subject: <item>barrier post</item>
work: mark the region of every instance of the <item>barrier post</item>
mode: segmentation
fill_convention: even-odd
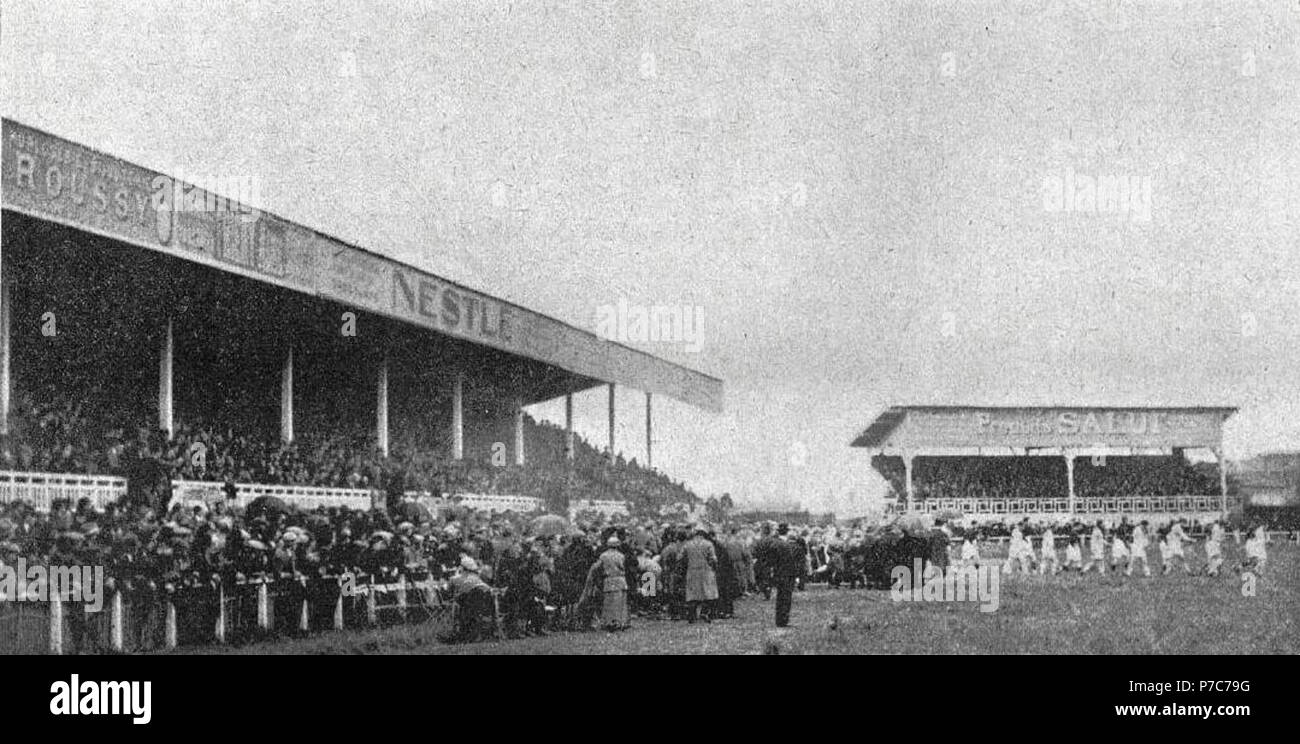
[[[214,630],[215,639],[218,644],[224,644],[226,640],[227,622],[227,617],[224,587],[224,582],[218,585],[218,591],[217,596],[219,605],[216,622],[216,626]]]
[[[367,598],[366,602],[367,620],[370,625],[377,625],[377,612],[375,592],[376,592],[375,585],[372,580],[367,589]]]
[[[342,578],[338,579],[339,587],[339,593],[335,603],[333,619],[333,626],[335,630],[342,630],[344,627],[344,613],[343,609],[344,595],[344,591],[351,586],[351,582],[347,582]]]
[[[400,616],[404,621],[407,616],[407,583],[406,578],[403,574],[399,579],[397,587],[397,604]]]
[[[49,652],[54,655],[63,655],[63,616],[64,610],[62,600],[58,591],[51,590],[50,595],[49,622]]]
[[[269,593],[267,579],[264,577],[260,579],[257,594],[257,623],[259,630],[265,631],[270,629]]]
[[[116,589],[110,601],[110,642],[112,650],[120,652],[124,650],[124,610],[121,589]]]
[[[300,606],[299,629],[304,632],[310,631],[310,620],[307,590],[307,583],[305,578],[300,578],[299,583],[303,590],[303,598]]]
[[[165,617],[165,647],[172,650],[178,646],[177,627],[177,614],[175,605],[171,594],[169,593],[167,603]]]

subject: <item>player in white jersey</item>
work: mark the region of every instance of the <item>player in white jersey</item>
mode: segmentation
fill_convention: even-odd
[[[1089,559],[1081,571],[1085,573],[1095,566],[1099,573],[1105,573],[1106,560],[1105,555],[1105,536],[1099,520],[1094,526],[1089,539]]]
[[[1127,570],[1130,560],[1130,553],[1126,544],[1119,531],[1117,530],[1112,534],[1111,559],[1111,567],[1113,571],[1118,571],[1122,562]]]
[[[1207,560],[1205,572],[1207,576],[1218,576],[1223,562],[1222,550],[1223,528],[1216,522],[1211,525],[1210,533],[1205,542],[1204,546]]]
[[[1023,573],[1027,574],[1031,572],[1032,554],[1032,548],[1024,536],[1018,524],[1013,529],[1010,539],[1008,557],[1003,567],[1003,572],[1009,574],[1013,572],[1012,565],[1018,560]]]
[[[1055,537],[1050,525],[1044,532],[1041,540],[1039,570],[1040,575],[1048,573],[1048,565],[1050,562],[1051,568],[1051,573],[1054,575],[1060,572],[1060,567],[1055,546]]]
[[[1175,521],[1170,527],[1165,537],[1162,547],[1162,574],[1166,575],[1172,571],[1175,558],[1181,560],[1185,573],[1191,574],[1190,566],[1184,551],[1184,543],[1190,541],[1183,530],[1181,522]]]
[[[1131,554],[1126,574],[1131,576],[1139,560],[1142,562],[1143,575],[1147,577],[1151,576],[1147,555],[1147,550],[1149,546],[1149,539],[1146,533],[1147,522],[1144,520],[1134,528],[1131,540],[1130,552]]]
[[[1244,568],[1248,570],[1252,569],[1261,574],[1267,564],[1267,537],[1262,524],[1252,532],[1245,545],[1246,559]]]
[[[967,566],[978,567],[980,563],[980,556],[977,541],[979,537],[975,534],[967,534],[961,547],[960,559],[962,566]]]
[[[1063,570],[1068,570],[1072,569],[1082,572],[1083,568],[1082,548],[1081,539],[1078,535],[1072,535],[1069,539],[1065,551],[1065,561],[1063,566]]]

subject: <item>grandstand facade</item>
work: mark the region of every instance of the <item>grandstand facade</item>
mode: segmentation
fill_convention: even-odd
[[[633,480],[632,489],[650,490],[667,480],[642,468],[626,473],[615,443],[615,385],[645,391],[648,432],[651,396],[662,395],[715,412],[723,407],[722,381],[228,198],[19,123],[4,119],[0,135],[0,424],[3,428],[5,471],[128,476],[144,455],[166,463],[169,477],[184,482],[222,481],[307,488],[426,490],[447,494],[502,489],[513,497],[555,496],[573,484],[573,470],[610,486],[585,498],[618,498],[614,484]],[[608,463],[585,462],[573,430],[573,394],[608,387]],[[531,471],[529,432],[536,434],[542,454],[558,449],[570,463],[566,473],[551,478]],[[533,423],[524,406],[565,397],[566,424],[561,433]]]
[[[1009,518],[1115,520],[1121,517],[1167,519],[1176,514],[1207,519],[1226,514],[1236,505],[1230,496],[1222,450],[1222,425],[1237,410],[1229,407],[1027,407],[895,406],[885,411],[851,443],[872,453],[872,465],[889,482],[901,512],[955,513],[977,521]],[[1193,462],[1188,455],[1203,453],[1202,463]]]

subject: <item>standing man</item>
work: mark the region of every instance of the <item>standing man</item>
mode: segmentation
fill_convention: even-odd
[[[1144,576],[1149,578],[1151,574],[1147,558],[1147,549],[1149,545],[1149,539],[1146,533],[1147,521],[1143,521],[1134,527],[1131,543],[1129,563],[1125,574],[1131,576],[1139,560],[1141,561]]]
[[[713,544],[708,539],[708,529],[700,527],[695,530],[695,536],[683,546],[680,562],[683,566],[685,577],[685,598],[688,609],[688,622],[692,624],[701,618],[701,607],[707,602],[712,603],[718,599],[719,594],[716,571],[719,559]],[[703,615],[706,622],[712,622],[709,613]]]
[[[1081,573],[1086,573],[1096,565],[1099,573],[1104,575],[1106,562],[1105,553],[1105,538],[1101,520],[1097,520],[1093,527],[1089,542],[1089,548],[1090,558]]]
[[[771,547],[771,576],[776,589],[775,623],[777,627],[788,627],[795,584],[804,578],[806,567],[806,550],[790,537],[788,525],[783,523],[777,527],[778,539]]]
[[[1207,564],[1205,570],[1207,576],[1218,576],[1223,561],[1221,544],[1224,538],[1224,532],[1220,524],[1216,521],[1211,526],[1210,533],[1205,542],[1205,548]]]
[[[772,590],[772,569],[774,552],[779,546],[779,539],[772,534],[772,524],[766,521],[761,528],[761,536],[756,542],[753,548],[754,568],[755,577],[758,590],[762,592],[764,600],[770,599]]]
[[[1039,563],[1039,575],[1045,575],[1049,570],[1049,563],[1052,576],[1060,572],[1060,568],[1055,546],[1055,535],[1050,525],[1048,525],[1042,534],[1041,539],[1040,551],[1041,559]]]

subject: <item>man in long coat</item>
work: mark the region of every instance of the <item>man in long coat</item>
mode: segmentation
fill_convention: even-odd
[[[718,564],[718,557],[713,545],[707,538],[707,531],[701,528],[696,530],[695,535],[683,545],[680,562],[683,567],[685,576],[685,597],[688,607],[688,622],[694,623],[701,617],[700,608],[706,602],[712,602],[718,599],[718,585],[715,571]],[[705,614],[704,619],[708,623],[711,619]]]
[[[764,523],[761,530],[761,536],[755,543],[753,548],[754,570],[757,587],[762,593],[765,600],[770,599],[772,590],[772,571],[775,551],[778,547],[778,540],[772,533],[772,524]]]
[[[738,529],[733,526],[726,540],[727,551],[736,575],[737,588],[736,596],[742,596],[752,587],[753,581],[751,562],[748,548],[738,533]]]
[[[680,619],[682,615],[684,594],[684,571],[681,567],[681,553],[684,541],[675,528],[671,528],[665,532],[663,540],[665,544],[660,555],[660,564],[662,569],[663,593],[666,599],[669,619]]]
[[[717,619],[728,619],[734,617],[734,601],[740,594],[739,578],[731,558],[731,546],[725,535],[713,535],[710,540],[719,559],[715,569],[716,580],[718,588],[718,597],[712,608],[711,617]]]
[[[792,606],[793,591],[797,582],[803,579],[806,574],[806,547],[800,545],[798,540],[791,537],[787,525],[781,524],[778,528],[778,540],[772,547],[772,575],[776,590],[776,627],[787,627]]]

